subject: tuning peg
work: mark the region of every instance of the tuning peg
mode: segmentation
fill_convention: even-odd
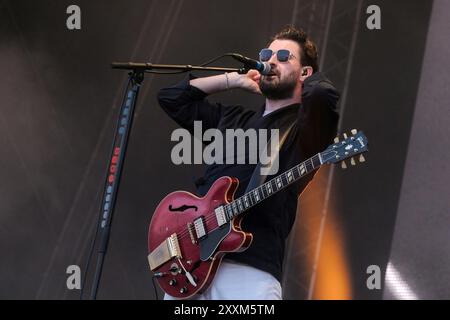
[[[365,162],[365,158],[361,153],[359,157],[359,162],[362,162],[360,163]]]
[[[335,143],[338,143],[339,141],[339,137],[335,137],[334,140]]]
[[[347,139],[347,135],[348,134],[344,133],[343,134],[344,139]]]
[[[341,163],[341,167],[342,169],[346,169],[347,167],[346,163],[344,162],[346,161],[342,161]]]
[[[352,160],[350,161],[352,166],[356,165],[356,163],[353,157],[349,160]]]
[[[351,132],[354,136],[355,135],[357,134],[357,129],[352,129]]]

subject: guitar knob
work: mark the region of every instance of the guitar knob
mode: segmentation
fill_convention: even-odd
[[[171,286],[175,286],[177,283],[176,279],[172,279],[169,281],[169,285]]]
[[[179,292],[182,294],[186,293],[188,291],[187,287],[182,287]]]
[[[174,263],[170,266],[172,267],[168,270],[174,275],[175,275],[179,273],[180,269],[176,263]]]

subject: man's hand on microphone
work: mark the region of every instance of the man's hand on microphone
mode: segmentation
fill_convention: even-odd
[[[249,70],[247,74],[239,74],[235,72],[228,74],[229,82],[231,82],[230,87],[233,88],[239,88],[253,93],[262,94],[259,87],[259,82],[262,75],[256,70]]]

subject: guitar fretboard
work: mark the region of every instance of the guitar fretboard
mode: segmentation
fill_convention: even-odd
[[[318,168],[322,165],[320,153],[305,161],[274,178],[254,189],[246,193],[237,199],[224,206],[224,210],[227,220],[230,221],[234,218],[272,195],[288,186]]]

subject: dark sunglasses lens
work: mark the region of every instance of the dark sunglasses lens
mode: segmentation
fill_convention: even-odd
[[[287,50],[283,49],[277,52],[277,57],[278,61],[283,62],[284,62],[288,61],[290,54],[291,53]]]
[[[268,49],[262,49],[260,53],[260,61],[264,61],[263,62],[270,60],[270,59],[272,55],[272,50]]]

